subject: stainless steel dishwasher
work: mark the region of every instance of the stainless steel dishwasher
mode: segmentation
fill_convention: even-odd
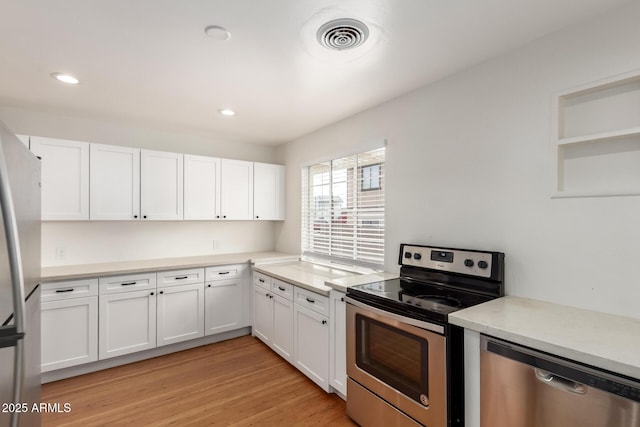
[[[640,380],[625,377],[490,337],[481,335],[481,427],[640,427]]]

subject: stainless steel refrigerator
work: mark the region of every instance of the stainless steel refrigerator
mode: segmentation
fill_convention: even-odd
[[[40,413],[32,406],[40,402],[40,242],[40,162],[4,124],[0,122],[0,226],[0,405],[0,427],[11,426],[40,426]]]

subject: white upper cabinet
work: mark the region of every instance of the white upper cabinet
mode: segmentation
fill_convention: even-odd
[[[30,141],[29,143],[30,138],[28,135],[24,135],[16,134],[17,138],[28,148],[30,147]]]
[[[214,220],[220,218],[220,159],[211,157],[198,156],[192,155],[184,155],[184,220]]]
[[[42,220],[89,220],[89,143],[83,142],[31,136],[30,140],[31,150],[35,155],[41,158],[42,174]]]
[[[183,154],[157,151],[141,150],[141,214],[143,220],[183,220]]]
[[[234,220],[249,220],[253,218],[253,162],[235,160],[221,159],[221,219]]]
[[[285,205],[284,200],[285,178],[285,167],[280,165],[260,163],[254,163],[254,219],[259,220],[284,220],[284,215]]]
[[[140,149],[118,146],[95,144],[91,144],[90,149],[90,220],[137,220],[140,216]]]

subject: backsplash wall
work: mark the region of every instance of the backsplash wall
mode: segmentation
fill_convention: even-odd
[[[42,266],[52,266],[175,257],[205,255],[209,254],[266,251],[273,250],[273,222],[265,221],[182,221],[172,222],[97,221],[93,222],[42,222]]]

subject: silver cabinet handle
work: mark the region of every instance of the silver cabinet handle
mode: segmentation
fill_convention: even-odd
[[[587,387],[585,385],[571,380],[541,369],[535,367],[535,374],[538,380],[560,390],[576,394],[584,395],[587,391]]]

